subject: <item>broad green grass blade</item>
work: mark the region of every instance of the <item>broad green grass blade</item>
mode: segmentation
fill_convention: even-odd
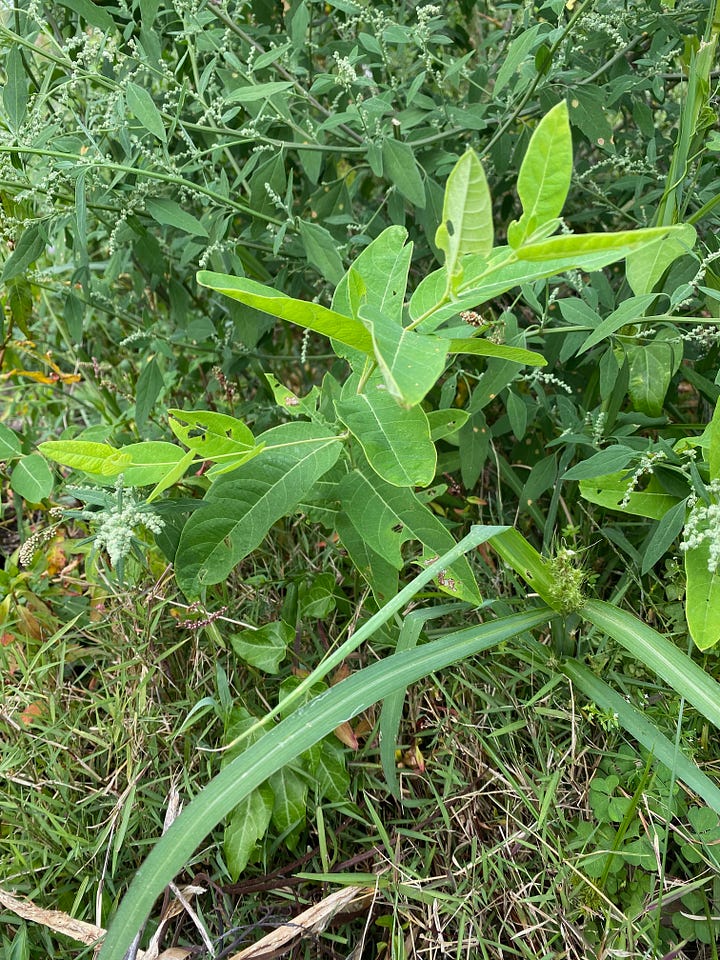
[[[504,562],[526,581],[532,589],[551,607],[556,607],[555,591],[552,573],[547,563],[534,547],[517,530],[510,528],[493,537],[490,542],[492,547],[496,550]]]
[[[669,684],[678,695],[682,696],[715,726],[720,727],[720,684],[664,636],[628,612],[603,601],[593,600],[588,602],[579,610],[580,615],[619,643],[642,663]]]
[[[400,796],[399,782],[395,760],[396,744],[406,690],[400,688],[384,699],[379,722],[381,764],[390,791],[396,798]],[[453,603],[413,611],[404,618],[396,643],[395,652],[401,653],[415,647],[423,627],[427,621],[456,613],[468,608],[466,604]]]
[[[360,321],[343,315],[318,304],[291,298],[270,287],[248,279],[201,270],[197,275],[198,283],[263,312],[331,338],[357,350],[372,354],[372,341],[369,333]]]
[[[678,777],[697,794],[716,812],[720,814],[720,788],[688,758],[677,750],[672,742],[638,709],[629,703],[616,691],[576,660],[570,659],[563,662],[560,669],[584,694],[600,707],[615,714],[622,727],[655,757],[669,769],[676,771]]]
[[[245,797],[273,774],[343,723],[395,691],[492,645],[522,634],[547,622],[553,614],[545,608],[510,616],[466,632],[460,639],[452,635],[375,663],[340,682],[278,724],[219,773],[191,802],[153,849],[138,871],[112,922],[99,955],[99,960],[121,960],[158,896],[217,824]]]
[[[445,553],[434,560],[366,622],[338,647],[327,655],[321,662],[282,702],[282,709],[285,711],[306,696],[314,683],[325,678],[333,670],[342,663],[345,658],[373,635],[385,623],[408,604],[420,589],[445,571],[452,568],[467,553],[508,528],[504,527],[475,525],[466,536]],[[260,723],[264,724],[275,718],[280,712],[280,707],[276,707],[269,711]]]

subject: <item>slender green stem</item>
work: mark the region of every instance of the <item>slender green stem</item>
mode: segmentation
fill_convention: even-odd
[[[152,170],[117,163],[103,159],[94,160],[80,157],[76,154],[34,147],[0,145],[0,153],[21,155],[34,155],[75,162],[78,167],[96,168],[105,169],[184,187],[191,191],[199,193],[213,200],[221,206],[229,207],[257,219],[280,226],[283,221],[260,213],[247,205],[223,196],[215,191],[181,177]]]
[[[485,157],[494,145],[517,120],[521,112],[534,93],[543,75],[538,71],[535,77],[511,114],[501,125],[480,153],[480,157]],[[562,33],[550,48],[549,55],[551,59],[565,40],[574,25],[580,17],[586,13],[588,8],[593,6],[598,0],[587,0],[580,4],[571,17]]]

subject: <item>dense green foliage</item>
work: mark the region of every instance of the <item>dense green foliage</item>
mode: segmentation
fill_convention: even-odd
[[[5,566],[0,572],[1,733],[12,744],[2,768],[10,786],[0,841],[10,889],[112,928],[101,957],[121,959],[157,895],[190,860],[230,895],[238,878],[266,874],[312,838],[314,875],[327,878],[356,852],[338,824],[353,822],[355,842],[394,857],[399,845],[465,829],[448,811],[469,784],[442,763],[442,738],[428,742],[428,766],[410,722],[437,672],[449,667],[459,752],[480,708],[499,723],[474,746],[516,795],[537,846],[544,891],[563,902],[564,921],[537,924],[527,902],[489,936],[475,925],[486,882],[458,874],[442,915],[449,956],[465,955],[467,937],[484,956],[605,956],[618,949],[649,956],[716,956],[719,798],[711,727],[720,725],[720,629],[719,196],[714,75],[720,4],[678,0],[423,4],[138,1],[116,5],[64,0],[5,8],[0,17],[4,69],[0,121],[2,288],[0,449]],[[414,956],[412,883],[382,886],[386,912],[375,907],[369,957]],[[15,959],[71,955],[44,932],[0,914],[6,948]],[[192,804],[153,851],[118,910],[140,859],[132,843],[153,843],[161,832],[166,793],[179,777]],[[508,770],[530,753],[546,764],[537,796]],[[578,784],[576,723],[599,770]],[[405,875],[422,886],[433,871],[421,846]],[[543,736],[521,716],[536,701],[544,702]],[[439,809],[444,813],[424,834],[412,811]],[[499,885],[509,897],[517,867],[496,867]],[[474,857],[491,871],[493,843],[478,843]],[[75,790],[84,798],[70,827],[61,826]],[[555,772],[553,739],[573,741]],[[548,821],[556,793],[575,799]],[[336,882],[370,882],[350,866]],[[566,718],[568,690],[585,705]],[[54,793],[35,793],[47,767]],[[185,927],[182,942],[200,943],[199,931]],[[456,874],[450,854],[434,872]]]

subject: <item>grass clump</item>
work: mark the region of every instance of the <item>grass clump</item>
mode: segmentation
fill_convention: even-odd
[[[0,165],[3,310],[0,335],[0,938],[11,960],[91,956],[100,929],[110,928],[100,958],[151,955],[235,957],[262,937],[288,935],[285,951],[296,958],[718,956],[717,640],[720,611],[713,526],[718,460],[717,132],[714,94],[718,4],[537,3],[515,10],[501,4],[158,3],[16,5],[1,12]]]

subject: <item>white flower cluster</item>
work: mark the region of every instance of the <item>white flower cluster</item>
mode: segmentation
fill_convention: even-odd
[[[18,552],[18,564],[23,567],[28,567],[32,562],[35,553],[50,540],[54,537],[55,527],[51,526],[37,531],[25,540]]]
[[[95,535],[97,547],[106,549],[111,563],[114,569],[130,552],[135,529],[141,526],[155,534],[160,533],[164,526],[164,521],[154,514],[141,511],[133,498],[126,499],[122,506],[113,506],[98,518],[98,514],[89,514],[94,519],[100,519]]]
[[[708,505],[698,506],[697,498],[693,497],[689,500],[690,512],[684,528],[683,538],[680,547],[683,552],[699,547],[706,541],[709,546],[708,571],[712,574],[716,572],[720,563],[720,503],[714,502]],[[707,490],[710,495],[717,500],[720,495],[720,480],[714,480],[708,485]]]
[[[630,497],[641,478],[646,475],[652,475],[656,463],[667,459],[667,454],[663,451],[650,451],[642,456],[636,469],[631,477],[620,505],[622,507],[628,506],[630,502]]]
[[[336,65],[338,82],[340,86],[348,92],[350,91],[357,78],[355,68],[348,57],[343,57],[335,50],[333,57]]]

